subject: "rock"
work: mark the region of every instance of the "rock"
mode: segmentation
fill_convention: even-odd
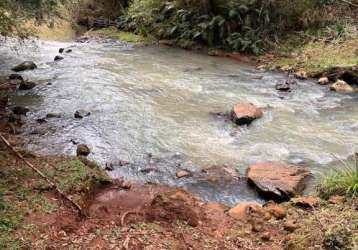
[[[326,77],[322,77],[318,79],[318,84],[323,85],[327,85],[329,83],[329,79]]]
[[[72,49],[68,49],[64,52],[69,53],[73,52],[72,51]]]
[[[14,73],[14,74],[9,75],[9,79],[12,80],[17,80],[24,81],[23,77],[19,74]]]
[[[36,83],[28,81],[24,81],[26,82],[21,82],[18,89],[21,90],[29,90],[33,89],[36,85]]]
[[[344,81],[342,80],[337,80],[330,88],[330,90],[335,91],[339,93],[346,93],[346,94],[355,92],[355,91],[352,86],[351,86]]]
[[[292,233],[293,232],[298,228],[300,227],[297,225],[295,221],[289,220],[291,221],[286,221],[283,226],[285,227],[283,228],[287,231]]]
[[[17,115],[23,115],[27,116],[26,115],[29,111],[29,109],[25,107],[19,106],[14,106],[16,107],[12,108],[13,113]]]
[[[306,208],[310,208],[317,207],[320,203],[321,201],[319,197],[309,196],[303,196],[305,197],[300,197],[293,199],[292,198],[292,203],[296,206]]]
[[[255,202],[242,202],[237,205],[229,210],[228,213],[231,217],[241,221],[249,221],[252,216],[259,217],[264,217],[266,216],[266,212],[264,208],[259,204]]]
[[[77,118],[81,119],[85,117],[90,116],[91,113],[87,111],[80,109],[82,110],[77,110],[74,115],[75,118]]]
[[[269,213],[277,219],[281,219],[285,218],[287,214],[287,210],[283,207],[274,203],[269,203],[266,209]]]
[[[335,195],[335,196],[330,197],[328,201],[329,203],[338,205],[339,204],[343,204],[346,200],[344,196]]]
[[[32,70],[37,68],[37,66],[34,62],[30,61],[24,61],[24,62],[12,68],[13,71],[18,72],[28,70]]]
[[[60,55],[61,54],[64,52],[64,48],[60,48],[59,51]]]
[[[211,49],[213,50],[209,50],[208,53],[209,56],[219,56],[220,55],[220,51],[219,50]]]
[[[45,120],[47,119],[42,118],[38,118],[37,120],[36,118],[36,122],[40,123],[40,124],[48,122]]]
[[[57,61],[62,60],[65,58],[61,56],[56,55],[58,56],[55,56],[54,61]]]
[[[295,71],[294,76],[298,79],[304,80],[308,78],[307,73],[305,71],[301,70],[300,70],[296,72]]]
[[[261,118],[263,114],[262,110],[251,103],[237,103],[233,108],[230,114],[230,119],[235,123],[240,126],[243,125],[249,125],[253,121],[256,119]]]
[[[265,64],[261,65],[258,65],[256,68],[257,70],[262,71],[266,71],[267,67],[267,65],[263,65]]]
[[[265,232],[261,235],[261,239],[264,241],[270,241],[271,239],[271,234],[269,232]]]
[[[77,152],[77,156],[88,156],[90,154],[90,150],[88,146],[84,144],[79,144],[77,147],[76,154]]]
[[[61,118],[61,114],[59,113],[48,113],[46,116],[46,118]]]
[[[192,174],[188,171],[185,170],[181,170],[177,172],[176,175],[177,178],[190,177],[191,175]]]
[[[287,165],[283,163],[279,162],[265,162],[252,165],[247,169],[247,174],[248,182],[256,187],[259,193],[264,197],[273,199],[278,201],[287,200],[294,196],[300,194],[304,190],[305,186],[305,178],[309,175],[309,171],[306,168],[293,165]]]
[[[291,86],[289,84],[285,83],[279,83],[275,85],[275,89],[280,91],[287,92],[291,90]]]

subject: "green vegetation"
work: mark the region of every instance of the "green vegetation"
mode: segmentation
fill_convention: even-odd
[[[266,48],[273,46],[288,32],[304,31],[308,29],[319,29],[337,23],[337,17],[331,14],[332,9],[351,8],[346,4],[342,6],[342,1],[326,0],[283,0],[277,1],[255,0],[214,0],[210,1],[178,0],[169,1],[165,0],[134,0],[120,18],[120,28],[124,30],[147,36],[153,36],[159,39],[168,39],[175,40],[179,46],[190,47],[196,44],[204,44],[208,46],[258,54]]]
[[[333,170],[328,174],[321,179],[317,187],[317,191],[319,196],[326,199],[333,195],[346,195],[350,197],[356,198],[358,194],[358,162],[356,157],[355,161],[351,162],[342,162],[342,166]]]
[[[26,236],[36,230],[36,227],[26,222],[25,219],[29,214],[39,213],[50,214],[56,213],[61,205],[56,195],[47,183],[14,156],[4,145],[0,143],[0,249],[30,249],[31,245]],[[109,182],[109,177],[99,168],[86,166],[79,158],[46,158],[46,159],[28,156],[28,160],[38,167],[52,179],[56,182],[59,188],[67,194],[72,196],[79,204],[83,205],[91,191],[103,182]]]
[[[136,35],[136,34],[130,32],[120,31],[117,29],[113,27],[109,28],[106,28],[90,32],[90,33],[94,33],[94,35],[98,35],[100,37],[108,38],[116,40],[128,42],[133,43],[139,43],[146,42],[148,39],[140,35]]]

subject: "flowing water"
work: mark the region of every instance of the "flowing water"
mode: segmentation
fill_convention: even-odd
[[[111,173],[112,177],[124,176],[132,180],[156,182],[185,187],[206,199],[233,204],[238,201],[257,199],[255,194],[244,185],[223,184],[219,187],[213,187],[203,181],[191,179],[177,180],[174,173],[179,169],[189,169],[193,171],[215,165],[235,166],[243,174],[249,164],[261,161],[278,160],[309,166],[314,175],[326,171],[339,159],[345,159],[357,151],[358,133],[358,114],[357,97],[330,92],[327,87],[319,86],[309,81],[300,81],[297,88],[290,93],[280,93],[275,90],[275,84],[286,80],[286,75],[269,72],[261,72],[250,66],[225,58],[212,57],[178,49],[152,46],[136,47],[117,42],[110,42],[82,44],[38,41],[36,46],[23,46],[17,53],[4,44],[0,49],[0,74],[9,74],[11,67],[24,60],[34,60],[38,65],[38,69],[22,74],[27,78],[40,83],[31,91],[18,91],[14,99],[15,104],[28,106],[31,111],[26,118],[28,125],[24,132],[29,143],[29,148],[41,154],[59,154],[74,155],[76,148],[73,141],[89,145],[92,150],[91,158],[102,164],[124,160],[133,163],[130,167],[116,167]],[[264,109],[264,116],[248,127],[239,128],[210,113],[227,111],[238,101],[251,102]],[[64,55],[64,61],[52,62],[60,47],[70,47],[74,52]],[[34,120],[44,117],[48,112],[61,113],[61,118],[48,119],[47,123],[39,124]],[[80,120],[74,118],[74,112],[80,108],[91,112],[90,116]],[[156,165],[160,171],[141,171],[144,165]]]

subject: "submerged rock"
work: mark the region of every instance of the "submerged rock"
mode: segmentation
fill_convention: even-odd
[[[24,81],[26,82],[21,82],[18,89],[21,90],[29,90],[33,89],[36,85],[36,83],[29,81]]]
[[[77,152],[77,156],[88,156],[90,153],[91,152],[88,146],[84,144],[79,144],[77,147],[76,154]]]
[[[256,107],[254,104],[250,103],[237,103],[233,108],[230,114],[230,119],[235,123],[240,126],[243,125],[249,125],[254,120],[262,117],[263,113],[261,109]]]
[[[37,68],[37,66],[34,62],[30,61],[24,61],[24,62],[12,68],[13,71],[18,72],[28,70],[32,70]]]
[[[72,49],[68,49],[64,52],[69,53],[73,52],[72,51]]]
[[[54,61],[59,61],[64,59],[64,57],[60,56],[56,55],[58,56],[55,56]]]
[[[247,170],[247,174],[248,182],[256,187],[259,193],[266,198],[277,200],[277,201],[288,200],[292,197],[302,193],[305,188],[305,180],[308,175],[309,177],[309,172],[306,168],[298,166],[293,165],[289,165],[279,162],[267,162],[251,165]]]
[[[64,48],[60,48],[59,51],[60,55],[61,54],[64,52]]]
[[[335,91],[339,93],[347,93],[345,94],[353,93],[355,92],[354,88],[344,81],[342,80],[337,80],[330,88],[330,90]]]
[[[280,91],[287,92],[291,90],[291,86],[289,84],[285,83],[279,83],[275,85],[275,89]]]
[[[85,117],[90,116],[91,113],[88,111],[81,109],[82,110],[77,110],[74,115],[75,118],[81,119]]]
[[[48,113],[46,116],[46,118],[61,118],[61,114],[59,113]]]

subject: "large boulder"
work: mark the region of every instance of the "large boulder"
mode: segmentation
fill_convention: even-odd
[[[343,80],[339,80],[337,81],[329,88],[333,91],[335,91],[339,93],[347,93],[345,94],[353,93],[355,92],[354,88],[344,81]]]
[[[37,66],[34,62],[30,61],[26,61],[12,68],[13,71],[18,72],[28,70],[32,70],[37,68]]]
[[[235,123],[240,126],[243,125],[247,125],[251,124],[251,122],[258,118],[261,118],[263,114],[262,110],[251,103],[237,103],[233,108],[230,114],[230,119]]]
[[[266,198],[269,198],[278,201],[288,200],[292,197],[302,193],[305,187],[305,179],[309,176],[309,172],[306,168],[298,166],[293,165],[289,165],[279,162],[266,162],[252,165],[247,169],[247,174],[248,182],[256,187],[259,193]]]

